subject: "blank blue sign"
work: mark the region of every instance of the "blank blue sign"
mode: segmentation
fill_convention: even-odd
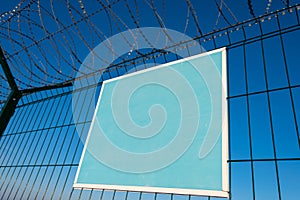
[[[201,54],[148,69],[143,70],[108,80],[103,83],[94,115],[75,179],[74,188],[80,188],[109,189],[184,194],[228,197],[228,178],[227,159],[228,149],[227,133],[226,72],[226,49],[222,48],[211,52]]]

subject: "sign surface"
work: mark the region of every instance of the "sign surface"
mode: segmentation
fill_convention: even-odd
[[[74,188],[85,188],[108,189],[198,195],[228,197],[228,170],[227,166],[228,144],[227,106],[226,97],[227,92],[226,83],[226,48],[212,51],[129,74],[105,81],[102,86],[98,101],[86,142],[77,172],[74,184]]]

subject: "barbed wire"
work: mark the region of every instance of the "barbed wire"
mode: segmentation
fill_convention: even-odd
[[[169,27],[171,23],[176,25],[176,21],[169,21],[174,16],[169,16],[171,7],[167,5],[173,2],[165,0],[161,1],[149,0],[140,1],[134,0],[117,0],[109,1],[93,0],[87,1],[81,0],[73,1],[67,0],[63,1],[55,0],[44,1],[38,0],[22,0],[11,10],[0,14],[0,37],[1,45],[5,52],[5,56],[20,90],[67,82],[73,82],[79,68],[87,54],[98,44],[113,35],[129,29],[138,28],[145,26],[158,26],[164,28],[171,28],[200,39],[201,44],[227,34],[217,31],[248,19],[255,18],[261,13],[255,10],[252,0],[242,1],[248,8],[248,12],[242,13],[224,0],[209,1],[202,5],[193,0],[182,0],[182,13],[173,13],[183,20],[182,26]],[[136,50],[134,54],[129,54],[120,58],[119,62],[126,62],[140,56],[145,57],[145,53]],[[8,82],[0,70],[1,96],[9,95],[9,87],[2,83]],[[271,9],[279,9],[272,2],[272,0],[268,0],[263,14],[272,13]],[[104,63],[110,63],[102,55],[94,55]],[[211,25],[210,31],[207,27],[203,28],[204,20],[209,21]],[[122,36],[128,46],[134,49],[127,37]],[[291,2],[280,0],[284,6],[289,7]],[[219,34],[212,37],[206,37],[211,31]],[[206,6],[215,9],[208,12],[203,12]],[[84,66],[90,70],[89,74],[98,73],[88,66]],[[141,31],[140,33],[148,44],[152,45]],[[110,52],[114,54],[113,47],[107,46]],[[240,31],[236,27],[230,31]],[[84,77],[88,74],[80,74]]]
[[[21,0],[12,10],[6,11],[0,15],[0,23],[9,21],[13,16],[20,12],[21,12],[21,8],[23,4],[24,6],[24,2],[27,0]],[[33,0],[29,2],[27,6],[24,7],[24,9],[32,3],[34,2]]]

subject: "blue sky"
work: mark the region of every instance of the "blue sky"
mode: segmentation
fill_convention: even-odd
[[[252,199],[254,191],[256,199],[278,199],[278,186],[280,186],[282,199],[296,199],[300,194],[297,188],[300,177],[300,159],[299,140],[300,114],[300,70],[298,62],[298,48],[300,44],[299,30],[295,30],[281,35],[274,35],[263,40],[254,41],[244,46],[230,46],[228,50],[229,107],[230,127],[230,159],[242,162],[231,162],[231,179],[232,199]],[[53,100],[38,103],[19,108],[7,130],[13,133],[26,132],[17,139],[1,138],[1,145],[8,148],[10,143],[21,146],[28,150],[29,154],[21,155],[22,151],[11,149],[8,157],[1,155],[1,165],[17,164],[78,163],[83,145],[78,137],[73,138],[71,134],[64,137],[63,133],[74,133],[75,129],[72,124],[71,95],[66,95]],[[77,69],[80,65],[70,51],[71,48],[79,59],[83,60],[89,52],[88,46],[94,47],[101,42],[101,38],[90,29],[88,23],[80,23],[68,32],[56,35],[51,42],[41,42],[42,52],[36,47],[29,48],[29,52],[33,55],[32,59],[41,66],[42,70],[37,68],[24,51],[9,61],[14,76],[18,79],[17,84],[23,89],[28,87],[21,80],[33,86],[41,86],[68,80],[67,75],[74,76],[75,71],[68,62],[72,63]],[[165,27],[183,32],[192,37],[199,34],[191,11],[187,12],[187,5],[185,1],[177,3],[169,1],[155,3],[158,12],[164,19]],[[96,27],[108,37],[130,28],[135,28],[137,24],[132,20],[124,0],[111,7],[113,11],[125,22],[126,26],[119,21],[117,17],[109,17],[103,12],[90,18]],[[213,1],[192,1],[202,32],[207,34],[215,29],[227,27],[227,23],[221,16],[217,24],[218,12]],[[142,27],[149,26],[159,26],[157,18],[146,1],[138,1],[138,15],[133,1],[129,1],[133,14]],[[224,1],[231,10],[225,9],[224,13],[230,23],[235,24],[235,17],[240,22],[252,18],[246,1]],[[27,38],[23,35],[12,32],[11,36],[17,41],[29,45],[47,36],[44,30],[32,24],[34,37]],[[22,48],[15,42],[7,41],[8,31],[7,24],[3,23],[0,28],[2,34],[0,40],[2,47],[10,54]],[[299,29],[299,22],[294,8],[292,13],[280,14],[278,18],[282,29],[294,26]],[[55,13],[65,25],[73,24],[65,4],[61,1],[56,1],[54,5]],[[38,172],[46,174],[44,180],[41,179],[42,191],[47,187],[47,179],[54,177],[59,177],[60,169],[43,168],[38,171],[34,171],[33,175]],[[273,16],[261,23],[263,35],[278,30],[277,18]],[[266,12],[267,1],[252,1],[255,16],[261,15]],[[258,23],[245,27],[245,33],[248,40],[252,37],[259,36],[260,32]],[[45,26],[50,33],[60,29],[51,18],[43,12]],[[1,1],[0,13],[14,8],[19,1]],[[82,122],[91,120],[94,109],[92,104],[88,109],[83,108]],[[35,3],[28,14],[36,24],[41,24]],[[82,1],[90,13],[98,9],[100,5],[95,1]],[[240,41],[243,37],[243,30],[235,30],[230,34],[231,42]],[[283,8],[285,1],[273,0],[270,11]],[[76,167],[71,167],[67,187],[70,191],[72,182],[75,177]],[[216,39],[217,47],[228,45],[225,35]],[[27,19],[19,27],[27,35],[32,35],[28,26]],[[39,139],[29,135],[30,130],[37,130],[44,129],[35,133],[47,132]],[[28,176],[31,169],[17,171],[13,176]],[[41,150],[34,153],[33,147],[29,146],[25,141],[32,141]],[[203,43],[204,48],[208,50],[214,49],[212,41]],[[54,95],[55,91],[48,94],[43,93],[36,96],[32,95],[32,99]],[[18,30],[18,23],[15,19],[10,25],[12,30]],[[3,177],[10,177],[11,171],[0,171]],[[143,194],[143,199],[153,199],[153,194]],[[57,55],[56,49],[52,45],[56,42],[62,56]],[[110,199],[113,192],[105,192],[104,199]],[[116,194],[116,199],[123,199],[125,194],[121,192]],[[89,123],[81,129],[83,134],[87,134]],[[75,21],[82,17],[77,12],[73,12]],[[157,199],[172,198],[168,195],[158,195]],[[73,1],[74,8],[80,10],[80,4]],[[35,180],[27,178],[29,183],[38,183],[40,179]],[[53,69],[52,66],[58,66],[63,75]],[[48,2],[42,2],[46,9],[50,9]],[[176,58],[169,54],[167,58],[171,61]],[[174,199],[187,199],[187,197],[175,196]],[[130,193],[133,199],[140,194]],[[42,150],[42,143],[46,147],[49,143],[49,148]],[[89,196],[89,192],[83,192],[82,196]],[[7,89],[1,88],[2,93],[7,93]],[[157,58],[157,62],[164,62],[162,58]],[[40,195],[38,187],[32,187]],[[74,196],[79,195],[79,191],[74,191]],[[290,1],[291,6],[298,1]],[[189,20],[185,30],[187,15]],[[274,162],[275,155],[280,160]],[[61,125],[68,125],[62,128],[56,128]],[[49,132],[45,131],[48,127],[52,127]],[[70,145],[70,150],[66,145],[68,141]],[[4,195],[3,186],[0,195]],[[69,171],[62,167],[62,172]],[[9,183],[8,178],[2,183]],[[58,184],[62,184],[65,180],[61,180]],[[49,75],[43,74],[44,69]],[[33,70],[34,74],[30,73],[29,69]],[[79,96],[85,96],[83,91]],[[112,30],[109,23],[113,23]],[[68,37],[65,41],[62,36]],[[257,161],[250,162],[251,158]],[[46,55],[49,60],[42,57]],[[55,133],[52,138],[50,133]],[[51,151],[56,146],[57,150]],[[22,180],[16,179],[22,184]],[[98,195],[96,191],[92,194]],[[24,6],[29,2],[25,1]],[[70,42],[69,47],[66,41]]]

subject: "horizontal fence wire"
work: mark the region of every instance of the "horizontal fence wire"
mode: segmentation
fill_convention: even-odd
[[[297,199],[300,195],[298,188],[300,161],[300,138],[299,134],[300,116],[300,81],[297,48],[300,44],[300,29],[298,5],[274,13],[270,13],[245,22],[241,24],[237,24],[210,34],[203,34],[194,38],[207,50],[211,50],[222,47],[227,47],[228,84],[229,140],[230,199],[280,199],[284,200]],[[92,98],[98,98],[89,96],[89,90],[97,90],[98,95],[103,81],[127,73],[141,64],[152,63],[157,65],[179,59],[167,49],[164,51],[154,51],[138,56],[131,60],[125,60],[110,67],[103,73],[103,80],[96,84],[74,90],[72,86],[36,92],[23,96],[18,105],[15,113],[0,140],[0,199],[125,199],[130,200],[143,199],[219,199],[219,198],[125,191],[74,189],[72,186],[85,140],[90,126],[95,107],[92,103]],[[79,102],[74,102],[79,119],[74,120],[72,110],[72,94],[80,98]],[[81,106],[80,101],[90,102],[88,108]],[[193,44],[192,40],[185,45],[188,50]],[[285,20],[293,22],[285,27]]]

